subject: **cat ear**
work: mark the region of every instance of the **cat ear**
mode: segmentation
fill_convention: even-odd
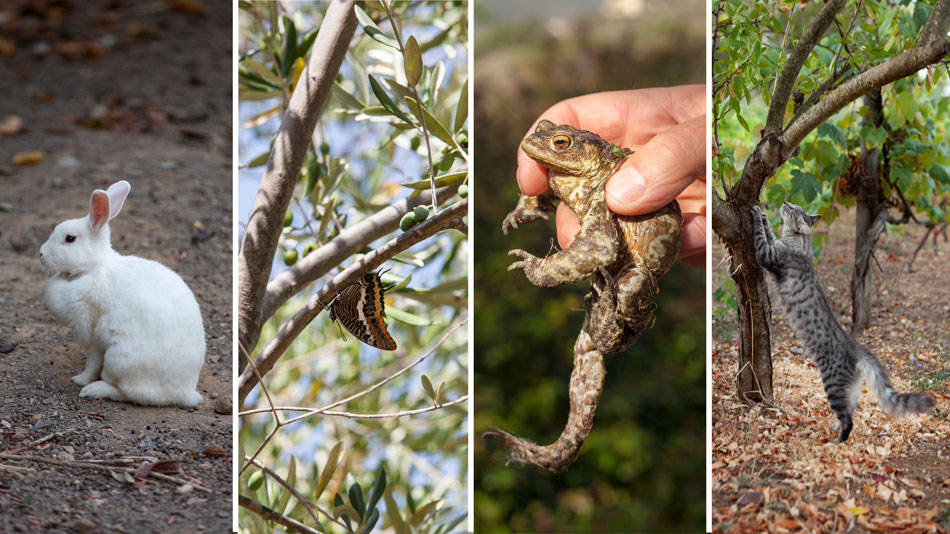
[[[806,218],[808,219],[809,223],[810,226],[814,226],[821,218],[821,214],[809,215],[811,214],[806,214]]]

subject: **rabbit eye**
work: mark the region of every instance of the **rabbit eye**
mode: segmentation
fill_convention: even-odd
[[[75,235],[67,234],[65,238],[65,242],[68,243],[72,243],[75,241],[76,237]]]

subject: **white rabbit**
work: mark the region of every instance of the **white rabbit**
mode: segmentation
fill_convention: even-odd
[[[69,326],[80,343],[89,349],[85,369],[72,380],[83,387],[79,396],[131,402],[144,405],[176,405],[188,407],[197,405],[203,399],[196,389],[205,354],[205,337],[200,309],[191,291],[176,273],[157,262],[134,256],[123,256],[112,250],[108,221],[118,215],[130,190],[129,182],[119,181],[105,191],[97,189],[92,193],[89,215],[60,223],[40,250],[40,259],[50,275],[44,291],[48,308],[59,321]]]

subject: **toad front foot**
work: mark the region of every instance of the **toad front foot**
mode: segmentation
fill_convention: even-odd
[[[532,196],[522,195],[519,199],[517,206],[504,219],[502,225],[503,234],[507,235],[509,228],[518,228],[518,225],[535,221],[548,219],[547,213],[555,211],[554,201],[557,197],[549,190],[538,196]]]

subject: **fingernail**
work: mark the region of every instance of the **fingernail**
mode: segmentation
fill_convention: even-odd
[[[607,194],[611,196],[615,201],[626,204],[631,204],[637,202],[644,194],[646,187],[645,181],[641,174],[633,166],[627,166],[619,171],[613,176],[609,180],[606,187]]]

